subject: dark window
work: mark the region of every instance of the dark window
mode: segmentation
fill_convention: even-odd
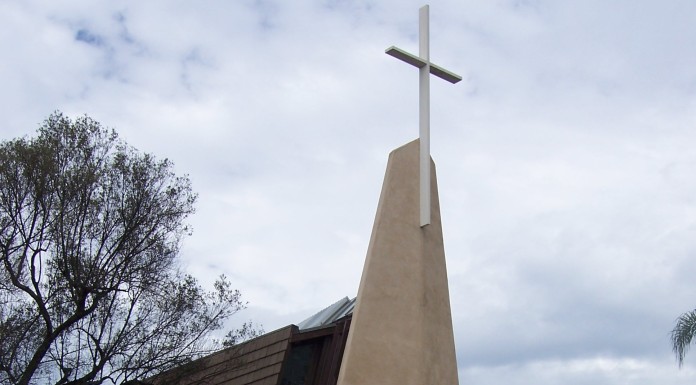
[[[283,373],[280,385],[315,385],[315,380],[319,359],[321,355],[321,340],[317,341],[313,341],[292,346],[290,353],[284,367]]]

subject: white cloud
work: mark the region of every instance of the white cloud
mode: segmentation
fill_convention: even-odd
[[[600,385],[607,384],[618,384],[635,385],[664,383],[665,378],[672,378],[674,384],[686,384],[691,382],[695,373],[692,369],[687,369],[679,373],[673,373],[676,371],[671,362],[654,362],[641,360],[606,357],[598,357],[568,360],[552,360],[538,361],[520,365],[508,365],[492,368],[472,367],[460,371],[460,383],[472,383],[484,385],[505,383],[510,385],[536,383],[555,385],[594,384]]]

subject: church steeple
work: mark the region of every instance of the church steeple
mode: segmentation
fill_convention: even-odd
[[[434,162],[429,164],[432,177],[430,184],[432,220],[429,226],[421,227],[419,220],[419,141],[417,140],[393,151],[390,155],[368,250],[337,385],[458,385],[458,377],[449,296],[447,275]]]

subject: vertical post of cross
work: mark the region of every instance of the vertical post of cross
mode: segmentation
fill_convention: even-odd
[[[431,221],[430,186],[430,101],[429,89],[430,71],[429,46],[429,6],[425,5],[419,9],[419,57],[427,64],[419,69],[419,126],[420,148],[420,175],[419,179],[420,187],[420,225],[423,226],[429,225]]]

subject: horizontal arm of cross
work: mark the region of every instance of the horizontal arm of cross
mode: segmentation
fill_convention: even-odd
[[[393,46],[384,51],[389,55],[401,60],[418,68],[421,68],[427,65],[427,62],[417,56],[411,54],[394,46]],[[430,62],[430,73],[447,81],[454,84],[462,80],[462,77]]]

